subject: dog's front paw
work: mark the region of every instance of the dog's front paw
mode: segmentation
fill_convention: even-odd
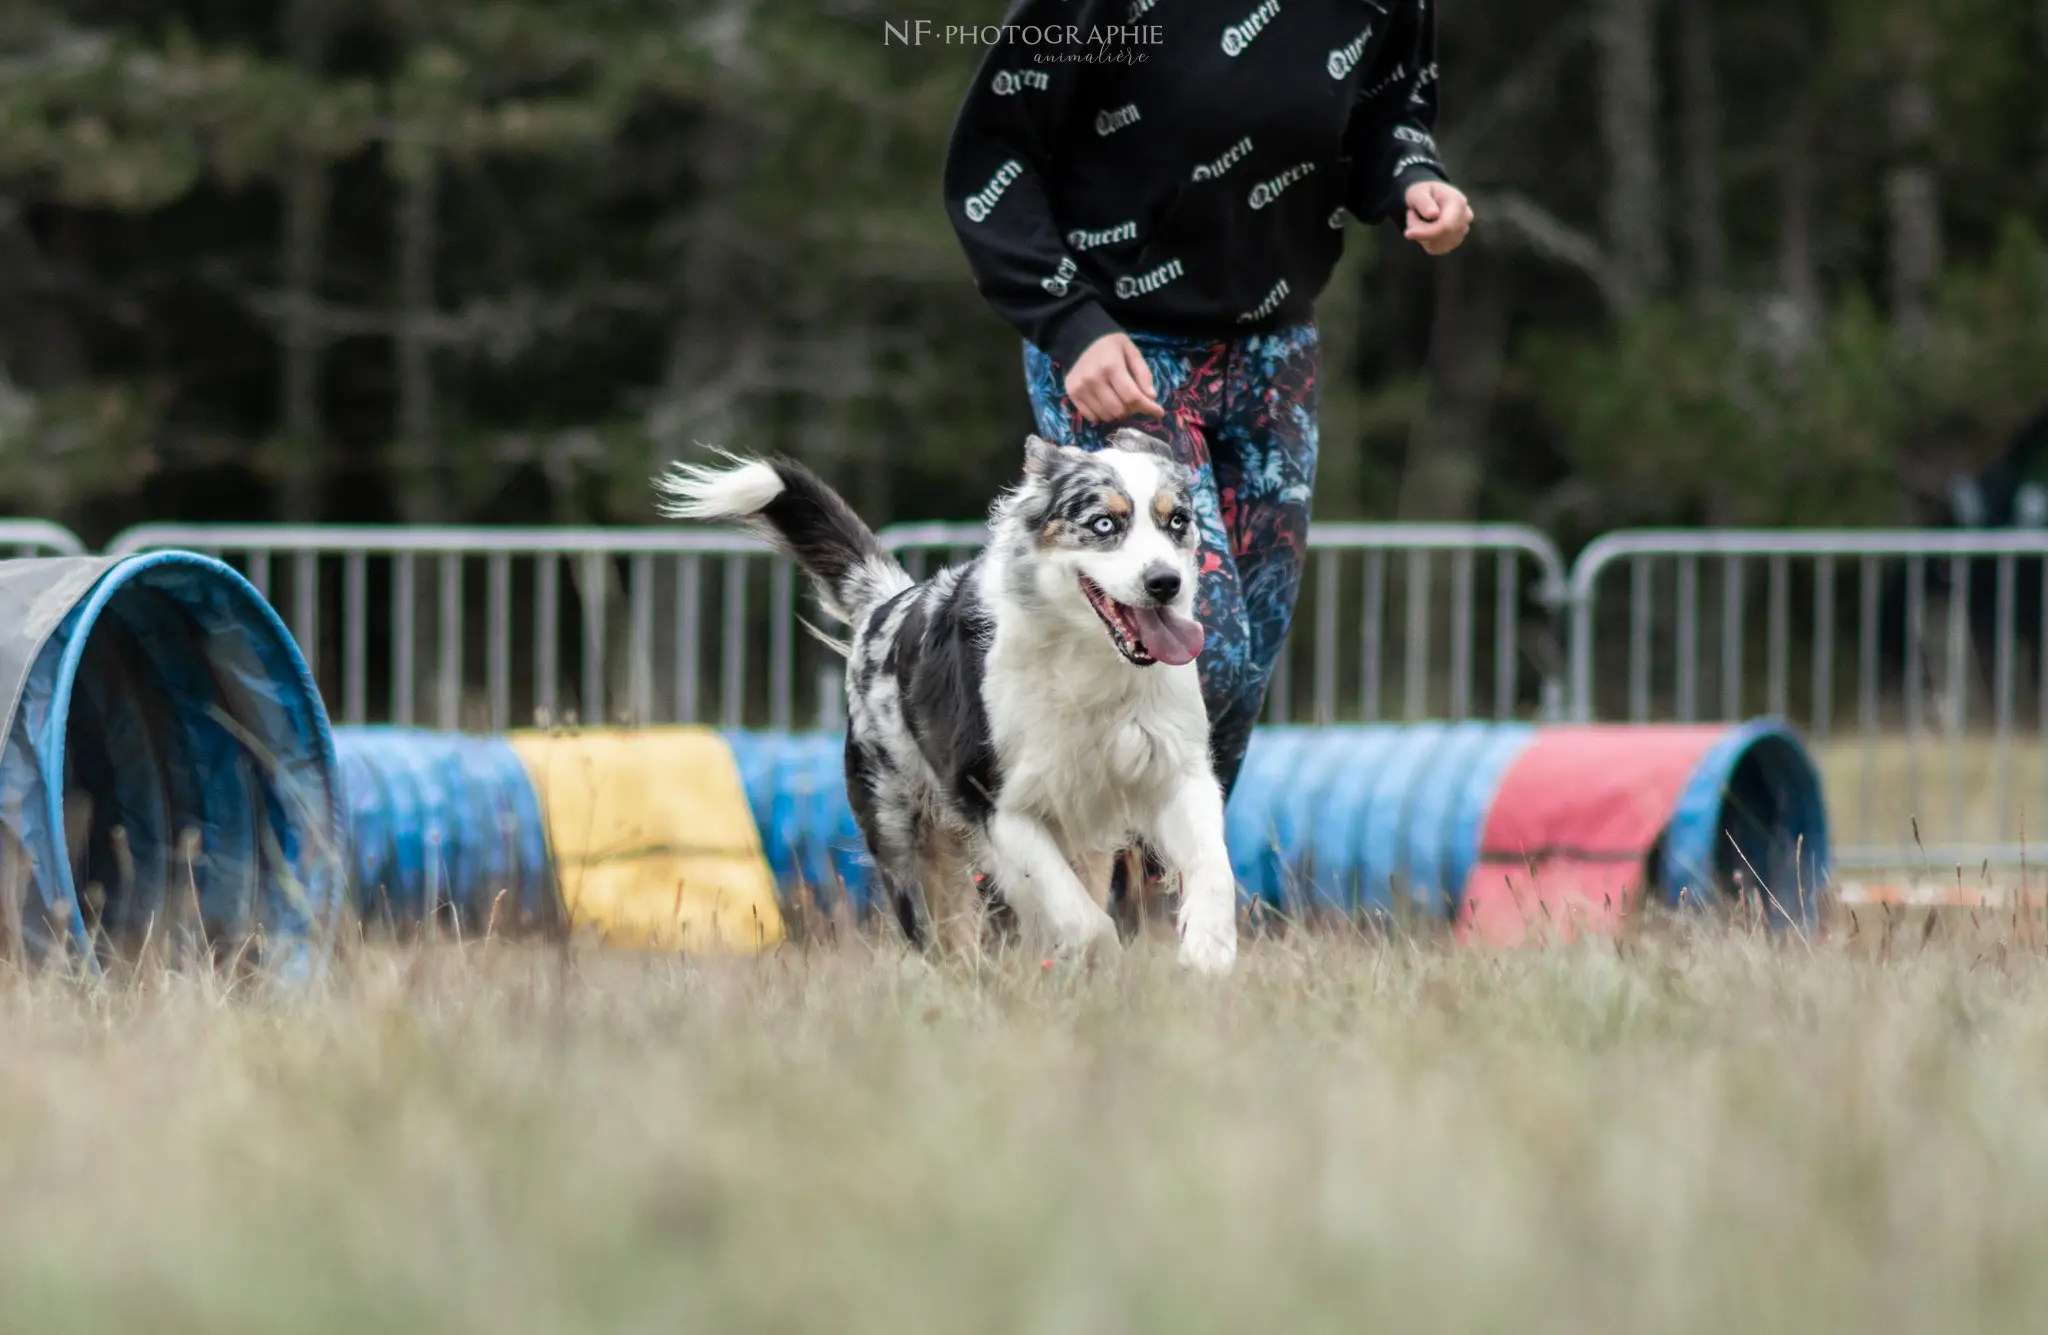
[[[1222,976],[1232,972],[1237,954],[1237,936],[1234,920],[1216,924],[1184,923],[1181,929],[1178,957],[1180,965],[1209,976]]]
[[[1060,958],[1089,962],[1110,960],[1122,954],[1123,946],[1113,919],[1099,909],[1089,915],[1077,915],[1073,921],[1058,924],[1054,932],[1054,953]]]
[[[1231,972],[1237,955],[1238,920],[1236,884],[1220,854],[1187,874],[1179,917],[1179,963],[1205,975],[1220,976]]]

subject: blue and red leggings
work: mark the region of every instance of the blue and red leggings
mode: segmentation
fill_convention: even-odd
[[[1317,450],[1318,340],[1314,324],[1300,324],[1220,342],[1131,333],[1151,370],[1166,420],[1122,422],[1165,436],[1196,478],[1194,495],[1201,540],[1197,614],[1208,636],[1198,664],[1210,719],[1212,764],[1227,796],[1235,782],[1295,608],[1304,561]],[[1027,344],[1024,369],[1039,433],[1053,442],[1099,449],[1107,429],[1085,423],[1064,392],[1064,373],[1045,353]]]

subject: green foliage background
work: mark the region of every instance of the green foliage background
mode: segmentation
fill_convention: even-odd
[[[0,10],[0,505],[69,522],[91,538],[144,518],[643,523],[648,471],[702,443],[792,451],[816,463],[878,520],[971,516],[1011,471],[1027,420],[1016,339],[979,302],[938,203],[939,160],[977,47],[889,42],[889,23],[999,18],[995,0],[961,9],[905,0],[440,0],[430,7],[377,0],[17,0]],[[1982,466],[2048,393],[2048,251],[2035,224],[2048,200],[2048,6],[1984,1],[1452,0],[1443,14],[1447,151],[1482,212],[1472,247],[1444,263],[1361,228],[1322,310],[1330,346],[1321,515],[1504,518],[1545,523],[1565,538],[1634,523],[1856,524],[1936,518],[1949,474]],[[1617,155],[1616,31],[1645,30],[1653,225],[1619,235],[1644,159]],[[1903,251],[1912,182],[1933,186],[1937,270],[1919,296]],[[1610,286],[1615,255],[1659,255],[1632,289]]]

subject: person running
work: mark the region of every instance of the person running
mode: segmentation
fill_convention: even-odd
[[[985,57],[952,131],[943,176],[947,209],[983,298],[1024,337],[1024,372],[1039,435],[1093,449],[1118,425],[1139,425],[1164,438],[1194,475],[1202,560],[1196,610],[1208,637],[1198,665],[1212,729],[1211,761],[1227,798],[1233,787],[1293,615],[1304,561],[1317,451],[1318,337],[1312,309],[1342,251],[1346,215],[1374,224],[1405,213],[1405,236],[1434,256],[1455,250],[1473,221],[1469,202],[1450,182],[1433,137],[1437,106],[1436,21],[1431,0],[1017,0]]]

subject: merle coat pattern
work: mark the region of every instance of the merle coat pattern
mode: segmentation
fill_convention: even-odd
[[[1106,910],[1112,859],[1141,839],[1181,878],[1180,959],[1203,972],[1227,972],[1236,958],[1236,892],[1223,839],[1223,797],[1208,760],[1208,719],[1194,665],[1204,635],[1193,615],[1198,542],[1188,473],[1159,439],[1124,430],[1096,453],[1030,438],[1024,478],[993,506],[989,547],[970,561],[914,583],[842,500],[803,466],[781,459],[675,469],[658,483],[668,515],[744,522],[770,536],[810,574],[828,613],[849,625],[847,776],[850,799],[878,871],[913,939],[971,949],[981,926],[975,872],[991,874],[1020,923],[1064,955],[1118,950],[1117,932]]]

